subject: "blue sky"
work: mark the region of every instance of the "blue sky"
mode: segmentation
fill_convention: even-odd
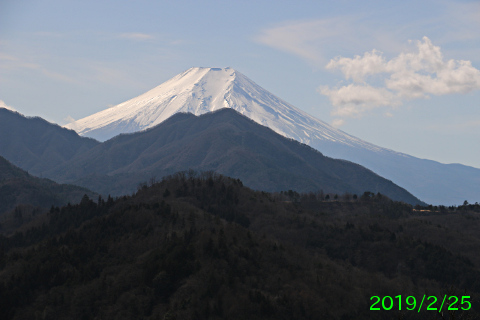
[[[69,119],[79,119],[134,97],[158,85],[190,67],[233,67],[266,89],[295,106],[347,132],[372,143],[415,156],[447,163],[460,163],[480,168],[480,23],[480,1],[187,1],[24,1],[1,0],[0,5],[0,104],[11,107],[28,116],[40,116],[52,122],[66,124]]]

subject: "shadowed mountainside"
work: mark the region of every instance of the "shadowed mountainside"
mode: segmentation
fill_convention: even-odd
[[[30,118],[13,111],[2,108],[0,108],[0,156],[2,156],[15,165],[35,175],[39,176],[44,172],[99,144],[95,139],[80,137],[75,131],[66,129],[38,117]]]

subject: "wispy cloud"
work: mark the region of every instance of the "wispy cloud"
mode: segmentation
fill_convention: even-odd
[[[345,120],[343,119],[334,119],[331,124],[333,127],[337,128],[341,126],[345,123]]]
[[[373,25],[365,14],[360,13],[320,19],[310,20],[290,21],[261,30],[254,38],[256,42],[294,55],[317,67],[323,67],[328,60],[328,57],[339,51],[349,51],[357,49],[365,50],[378,44],[382,45],[382,49],[389,50],[400,47],[400,43],[390,30],[380,29]]]
[[[0,53],[0,62],[1,60],[10,61],[16,61],[19,59],[14,56],[2,53]]]
[[[333,88],[326,86],[319,87],[318,91],[329,98],[335,108],[331,114],[338,116],[358,116],[371,109],[384,106],[399,106],[406,99],[429,98],[433,95],[441,95],[459,93],[467,93],[471,91],[480,89],[480,71],[474,67],[470,61],[451,59],[445,62],[440,47],[433,45],[429,38],[425,37],[420,41],[416,41],[417,52],[403,52],[391,60],[387,60],[381,52],[374,50],[353,58],[338,57],[331,60],[325,67],[330,70],[340,69],[346,80],[352,80],[351,84]],[[380,86],[372,86],[373,82],[381,82]]]
[[[45,67],[38,63],[28,61],[12,55],[0,54],[0,70],[23,69],[28,69],[36,71],[41,73],[49,78],[61,81],[73,83],[77,83],[77,80],[64,74],[59,73],[51,70]]]
[[[68,115],[68,116],[63,119],[63,120],[65,124],[69,124],[74,122],[76,121],[72,116]]]
[[[264,45],[289,53],[301,58],[311,64],[323,66],[331,57],[341,52],[363,52],[373,48],[392,54],[405,48],[405,39],[419,39],[419,31],[435,38],[437,42],[445,46],[445,50],[450,53],[460,49],[469,60],[478,61],[478,48],[475,41],[480,39],[480,33],[476,31],[480,28],[480,2],[476,1],[468,2],[444,0],[437,2],[438,6],[434,11],[420,5],[420,11],[405,18],[404,6],[397,6],[401,10],[396,10],[391,6],[380,5],[378,9],[367,6],[363,9],[353,10],[344,10],[347,14],[309,20],[298,20],[286,21],[260,30],[253,40]]]
[[[139,33],[123,33],[118,36],[121,38],[138,41],[144,41],[154,39],[154,36],[150,35],[151,34]]]
[[[349,18],[337,18],[333,19],[322,19],[306,21],[295,21],[287,22],[281,25],[264,29],[253,39],[257,42],[298,56],[314,64],[323,64],[325,60],[322,50],[322,45],[326,44],[339,37],[340,35],[348,33],[347,31],[350,27]]]

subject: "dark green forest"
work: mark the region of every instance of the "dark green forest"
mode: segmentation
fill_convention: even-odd
[[[197,173],[189,171],[141,184],[135,194],[114,198],[84,196],[78,205],[53,206],[13,234],[0,236],[0,308],[3,319],[342,319],[480,319],[480,204],[466,204],[456,207],[420,207],[394,201],[378,193],[348,194],[298,193],[294,191],[271,193],[250,190],[239,181],[210,172]],[[430,306],[439,309],[443,296],[470,296],[471,310],[442,311],[407,310],[404,300],[400,310],[396,302],[391,310],[371,311],[372,296],[399,296],[436,296],[440,300]]]

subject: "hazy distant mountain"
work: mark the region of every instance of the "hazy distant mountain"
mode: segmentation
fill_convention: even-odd
[[[40,175],[45,171],[52,168],[89,149],[100,143],[90,138],[80,137],[75,131],[66,129],[38,117],[32,118],[26,117],[16,112],[8,110],[4,108],[0,108],[0,156],[4,157],[17,166],[36,175]]]
[[[108,139],[118,134],[138,131],[153,127],[178,112],[188,112],[198,115],[224,108],[231,108],[261,124],[269,127],[280,134],[309,145],[330,157],[346,159],[360,164],[393,181],[427,202],[437,204],[459,204],[466,200],[473,202],[480,200],[480,169],[457,164],[446,165],[434,161],[421,159],[374,145],[334,128],[287,103],[259,86],[242,74],[230,68],[191,68],[157,87],[135,98],[65,126],[75,130],[80,134],[102,140]]]
[[[246,185],[255,189],[270,191],[279,191],[291,189],[298,191],[322,191],[342,194],[346,192],[361,194],[365,191],[379,192],[394,199],[416,204],[421,202],[405,190],[359,165],[347,161],[333,159],[323,156],[319,151],[291,139],[286,138],[230,109],[224,109],[197,117],[191,114],[177,114],[152,129],[137,133],[118,136],[95,147],[48,173],[48,175],[60,181],[90,186],[97,191],[105,193],[115,191],[119,193],[131,192],[141,179],[147,180],[151,176],[161,176],[181,170],[210,170],[242,180]],[[99,183],[94,185],[96,179]]]
[[[48,179],[43,179],[35,177],[13,165],[4,158],[0,156],[0,216],[9,211],[14,209],[18,204],[31,205],[35,207],[48,208],[53,205],[58,206],[64,205],[68,203],[75,203],[79,202],[84,194],[91,196],[95,195],[93,192],[81,187],[69,185],[60,185]]]

